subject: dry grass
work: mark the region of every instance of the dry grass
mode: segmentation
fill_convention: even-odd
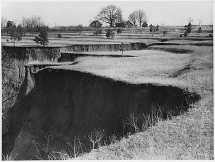
[[[165,121],[158,120],[158,122],[155,126],[151,127],[145,132],[139,132],[133,135],[128,136],[128,138],[124,138],[119,141],[116,141],[110,145],[98,148],[99,149],[94,150],[89,153],[79,157],[75,159],[78,160],[82,159],[89,160],[153,160],[195,160],[199,159],[203,160],[208,159],[213,159],[213,118],[212,116],[213,110],[207,108],[213,106],[212,98],[205,98],[193,107],[192,110],[185,114]]]
[[[77,60],[79,63],[73,66],[68,66],[68,65],[57,67],[56,68],[62,69],[75,70],[80,71],[89,72],[96,75],[114,79],[124,81],[131,83],[151,83],[168,85],[175,84],[175,85],[182,84],[173,78],[168,78],[171,74],[187,65],[191,60],[190,54],[173,54],[166,52],[147,50],[143,50],[139,51],[128,51],[124,54],[132,55],[136,57],[123,57],[119,58],[101,57],[96,57],[78,58]]]
[[[176,77],[175,79],[184,83],[177,86],[196,92],[201,95],[201,100],[191,106],[188,112],[176,117],[173,117],[164,121],[158,120],[158,123],[144,132],[139,132],[115,142],[107,146],[104,146],[92,151],[89,153],[79,157],[76,159],[97,160],[120,160],[159,160],[210,160],[214,159],[214,134],[213,85],[213,56],[212,47],[181,46],[180,48],[194,50],[194,53],[190,54],[178,55],[175,54],[174,56],[160,53],[158,57],[155,55],[149,56],[148,60],[144,61],[143,56],[139,56],[136,63],[134,58],[131,64],[127,64],[126,59],[117,64],[114,60],[99,66],[98,68],[102,70],[104,69],[103,74],[106,69],[101,67],[108,66],[113,67],[117,70],[121,70],[120,73],[123,73],[123,77],[127,76],[129,69],[133,68],[130,77],[140,76],[138,79],[141,80],[141,75],[138,73],[144,69],[148,69],[148,71],[143,70],[144,76],[151,78],[155,78],[155,74],[167,73],[168,74],[188,63],[190,64],[190,70]],[[140,65],[141,62],[143,66],[136,66],[138,70],[134,70],[136,64]],[[122,64],[126,65],[126,69],[124,73]],[[89,70],[94,68],[89,66]],[[172,80],[172,85],[176,81]],[[157,79],[155,80],[159,82],[161,80]],[[164,60],[162,65],[162,59]]]

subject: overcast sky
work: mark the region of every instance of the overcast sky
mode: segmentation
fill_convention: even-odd
[[[193,24],[198,24],[199,20],[201,20],[203,24],[208,25],[213,24],[213,1],[148,1],[142,1],[144,0],[136,1],[106,1],[102,0],[98,1],[77,1],[71,0],[63,1],[49,0],[43,1],[39,0],[31,1],[9,1],[1,0],[1,17],[14,21],[17,25],[21,21],[22,17],[40,16],[49,27],[57,26],[61,26],[76,25],[81,24],[88,27],[90,20],[94,20],[101,8],[105,7],[112,4],[122,9],[122,14],[124,19],[128,21],[129,14],[136,10],[140,9],[144,11],[148,18],[148,24],[171,25],[183,25],[188,24],[188,18],[192,17],[194,20]]]

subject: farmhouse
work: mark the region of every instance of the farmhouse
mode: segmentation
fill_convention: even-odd
[[[102,26],[102,24],[97,20],[93,21],[90,25],[90,27],[97,28],[103,27]]]
[[[134,26],[133,23],[128,20],[126,23],[127,27],[130,28]]]
[[[115,23],[115,27],[119,27],[123,28],[128,27],[129,28],[133,27],[133,23],[132,23],[128,20],[129,21],[125,21],[117,22]]]

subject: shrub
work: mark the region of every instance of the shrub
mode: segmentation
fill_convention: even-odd
[[[93,34],[96,35],[102,34],[102,29],[100,28],[96,29],[95,29]]]
[[[185,30],[184,35],[186,38],[188,35],[188,34],[187,30]]]
[[[191,33],[192,25],[189,21],[189,24],[187,26],[187,32],[188,34]]]
[[[47,45],[49,43],[48,38],[48,34],[46,30],[41,30],[38,36],[35,37],[34,41],[37,43],[42,45],[43,46]]]
[[[198,33],[202,33],[202,30],[200,26],[197,32]]]
[[[59,32],[58,37],[58,38],[62,38],[61,34]]]
[[[115,37],[115,33],[112,31],[110,30],[112,29],[108,29],[106,32],[106,37],[109,38],[114,38]]]
[[[119,29],[118,27],[117,34],[121,34],[122,33],[122,29],[120,28]]]

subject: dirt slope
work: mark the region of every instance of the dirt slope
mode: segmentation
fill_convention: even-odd
[[[28,63],[35,60],[40,61],[47,61],[47,60],[55,62],[56,61],[55,59],[59,57],[60,57],[59,51],[60,53],[59,48],[55,47],[56,48],[42,48],[36,47],[38,48],[28,47],[12,47],[2,46],[2,91],[3,111],[7,109],[12,106],[15,100],[23,81],[24,81],[25,74],[25,70],[24,66]]]
[[[47,154],[45,146],[49,141],[49,147],[56,151],[67,150],[68,146],[67,142],[72,143],[77,136],[85,146],[85,151],[89,151],[90,142],[86,138],[90,133],[96,129],[104,129],[107,135],[125,133],[131,128],[127,125],[123,125],[131,113],[140,114],[146,114],[150,113],[152,104],[161,106],[171,107],[175,114],[179,113],[177,108],[182,106],[186,107],[188,104],[187,100],[191,102],[199,98],[197,96],[191,97],[189,93],[184,93],[184,91],[174,87],[156,86],[144,84],[131,84],[106,78],[99,77],[92,74],[69,70],[57,69],[51,67],[40,71],[32,76],[31,72],[26,72],[26,76],[15,104],[8,112],[4,114],[4,123],[8,123],[3,130],[3,153],[10,152],[13,148],[13,152],[17,154],[16,159],[22,160],[25,159],[36,159],[40,158],[47,159]],[[163,109],[164,117],[170,110]]]

